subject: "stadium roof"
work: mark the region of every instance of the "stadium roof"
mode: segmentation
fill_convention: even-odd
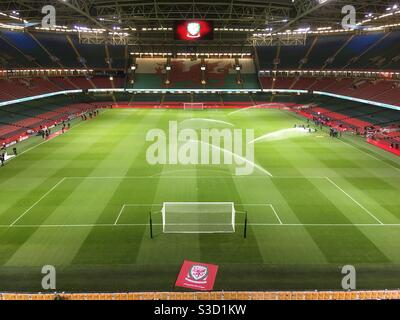
[[[350,4],[356,8],[358,20],[362,20],[368,15],[382,15],[397,2],[393,0],[354,0],[350,2],[346,0],[273,0],[269,1],[255,0],[216,0],[212,1],[164,0],[147,1],[143,0],[28,0],[1,0],[0,5],[0,12],[17,16],[29,23],[40,22],[43,16],[41,12],[42,7],[50,4],[56,8],[57,16],[57,25],[71,26],[76,25],[109,29],[116,27],[133,29],[155,27],[170,27],[175,19],[207,19],[215,21],[217,27],[222,28],[241,27],[245,28],[283,30],[291,28],[298,28],[339,27],[343,16],[341,12],[343,6]],[[0,16],[0,22],[6,18]],[[395,20],[394,16],[389,18]]]

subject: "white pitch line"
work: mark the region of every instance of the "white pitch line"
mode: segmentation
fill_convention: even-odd
[[[64,177],[67,179],[106,179],[104,180],[111,179],[109,180],[116,179],[175,179],[196,179],[194,178],[203,179],[246,179],[265,179],[265,176],[258,175],[256,176],[234,175],[226,176],[217,176],[213,175],[207,176],[179,176],[181,175],[173,176],[157,176],[153,175],[151,176],[74,176]],[[275,179],[326,179],[326,176],[274,176],[268,178]]]
[[[267,204],[236,204],[239,206],[267,206],[271,208],[280,225],[284,224],[283,223],[273,205],[269,203],[265,203]],[[237,210],[236,210],[236,212],[242,212]],[[248,224],[251,225],[257,225],[255,224]]]
[[[82,228],[105,227],[146,227],[150,225],[148,224],[93,224],[86,224],[64,225],[59,225],[53,224],[55,225],[12,225],[14,226],[6,225],[0,225],[0,228]],[[248,226],[271,227],[400,227],[400,224],[322,224],[286,224],[276,224],[278,223],[270,224],[263,224],[259,223],[253,224],[249,223]],[[162,226],[162,224],[152,224],[155,226]],[[239,223],[237,224],[242,226],[245,224]]]
[[[354,202],[361,208],[366,212],[380,224],[382,225],[385,224],[381,221],[373,214],[361,204],[357,201],[350,195],[340,187],[328,177],[325,178],[333,185],[341,191]]]
[[[118,225],[118,221],[120,220],[121,215],[122,215],[125,208],[128,207],[147,207],[162,206],[159,204],[124,204],[121,209],[117,218],[116,217],[116,222],[115,220],[114,225]]]
[[[254,224],[249,224],[247,225],[256,226],[263,226],[270,227],[268,226],[288,227],[370,227],[372,226],[377,227],[396,226],[400,226],[400,224],[388,224],[390,225],[380,224],[326,224],[322,223],[314,224],[310,223],[306,224],[293,223],[271,224],[273,223],[267,224],[258,223]]]
[[[12,227],[13,226],[23,217],[32,209],[48,195],[54,190],[62,183],[67,179],[65,178],[63,178],[54,186],[47,192],[37,201],[29,208],[23,213],[15,220],[12,222],[10,226]]]
[[[19,157],[20,156],[38,147],[46,143],[51,141],[56,138],[63,135],[63,133],[52,138],[39,143],[39,144],[33,146],[25,150],[18,154],[14,157],[9,159],[7,162],[8,162]],[[75,128],[79,126],[85,122],[83,121],[74,126],[73,128]],[[69,132],[67,131],[65,134],[66,134]]]
[[[118,222],[126,206],[127,205],[123,205],[119,213],[119,214],[114,223],[114,225],[117,225]]]
[[[147,203],[149,204],[125,204],[125,207],[139,207],[154,206],[161,206],[161,204],[151,204]]]
[[[271,204],[269,204],[269,205],[274,213],[279,222],[280,225],[283,225],[283,223],[276,211],[273,205]]]
[[[156,206],[160,206],[160,204],[124,204],[122,207],[116,220],[114,223],[114,225],[117,225],[120,218],[123,213],[124,209],[127,207],[143,207]]]
[[[52,140],[53,139],[49,139],[49,140],[44,141],[40,143],[25,150],[15,156],[16,157],[11,158],[6,162],[8,162],[19,157],[20,156],[38,147]]]
[[[161,206],[161,204],[124,204],[121,209],[114,223],[114,225],[120,225],[118,223],[126,207],[148,207]],[[243,204],[237,204],[237,206],[267,206],[271,207],[275,214],[279,222],[282,224],[282,222],[272,205],[273,204],[261,204],[249,203],[245,203]],[[236,210],[236,212],[241,212],[243,211]],[[191,202],[187,202],[185,203],[189,203]],[[208,202],[204,202],[202,203],[206,203]],[[208,203],[212,203],[214,202],[210,202]],[[153,224],[156,225],[158,224]]]

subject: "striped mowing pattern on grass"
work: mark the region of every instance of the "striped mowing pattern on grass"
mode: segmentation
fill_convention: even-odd
[[[252,176],[236,176],[232,165],[149,165],[146,160],[146,133],[153,128],[167,129],[169,120],[181,122],[195,118],[212,119],[233,124],[235,128],[254,128],[256,137],[291,127],[300,121],[284,111],[256,109],[230,114],[232,110],[204,110],[199,113],[179,110],[125,110],[109,111],[57,138],[23,153],[0,169],[0,291],[40,291],[41,266],[53,265],[58,269],[57,291],[108,291],[171,290],[183,260],[202,261],[220,265],[216,290],[268,290],[339,289],[341,282],[341,266],[351,264],[357,268],[357,284],[360,289],[400,287],[400,209],[400,171],[400,160],[393,155],[383,153],[366,144],[360,150],[358,138],[346,137],[346,141],[331,139],[322,132],[270,141],[258,141],[255,145],[255,163],[272,175],[256,170]],[[237,211],[236,232],[232,234],[163,235],[160,210],[163,202],[233,202]],[[242,230],[245,210],[248,214],[248,237],[244,240]],[[154,238],[149,237],[149,212],[153,212]],[[213,121],[205,121],[208,128]]]

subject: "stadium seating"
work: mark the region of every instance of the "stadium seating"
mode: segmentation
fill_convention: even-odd
[[[302,59],[306,57],[307,53],[307,52],[312,44],[312,39],[311,39],[307,41],[307,45],[305,46],[282,46],[280,50],[279,57],[279,63],[277,66],[278,69],[293,68],[297,68],[300,64]]]
[[[400,87],[398,82],[389,80],[358,80],[347,78],[300,78],[296,79],[291,77],[287,78],[277,77],[274,82],[274,78],[261,76],[260,81],[264,89],[294,89],[303,90],[322,91],[368,100],[386,103],[396,105],[400,105],[400,101],[398,97],[400,96]]]
[[[311,103],[308,108],[304,108],[299,112],[303,115],[309,118],[320,118],[327,124],[333,126],[338,126],[344,129],[352,130],[361,134],[365,134],[370,131],[370,128],[374,128],[374,130],[386,130],[387,127],[393,126],[397,128],[400,123],[400,116],[398,112],[394,110],[385,108],[379,108],[371,105],[348,101],[343,101],[327,97],[314,97],[309,99]]]
[[[399,69],[400,65],[400,32],[396,31],[388,33],[385,37],[381,37],[381,41],[375,45],[371,46],[369,50],[350,66],[353,68],[358,69],[389,69],[387,70],[395,69],[393,70]]]
[[[106,69],[112,68],[117,69],[125,69],[128,57],[125,53],[125,46],[107,46],[108,58],[106,52],[106,47],[103,45],[89,45],[81,44],[77,36],[60,33],[51,33],[35,32],[27,33],[8,31],[0,31],[0,67],[7,68],[30,68],[34,67],[45,68],[57,68],[61,67],[68,68],[80,68],[84,67]]]
[[[298,89],[307,90],[315,83],[316,79],[314,78],[296,78],[292,85],[290,89]]]
[[[6,40],[25,55],[31,60],[37,64],[42,67],[55,68],[59,67],[59,64],[52,60],[48,53],[47,53],[29,33],[16,32],[6,31],[1,32],[2,37]]]
[[[277,51],[277,47],[269,46],[261,46],[257,48],[257,50],[259,59],[260,69],[270,70],[274,69],[274,64],[273,64],[275,57],[276,59]],[[294,67],[295,63],[290,65],[290,67]]]
[[[73,45],[79,53],[79,57],[82,65],[86,66],[90,68],[100,68],[105,69],[110,68],[106,61],[106,54],[104,45],[87,45],[81,44],[76,36],[71,36]]]
[[[56,77],[53,77],[48,79],[60,88],[60,89],[65,90],[74,90],[79,89],[79,87],[73,83],[73,81],[69,78]]]
[[[102,88],[123,88],[125,84],[125,79],[120,77],[114,77],[113,81],[110,80],[109,76],[105,77],[84,78],[86,77],[74,77],[62,78],[58,77],[44,78],[24,78],[5,80],[7,79],[0,79],[0,101],[6,101],[26,97],[34,96],[42,94],[67,90]]]
[[[147,89],[161,88],[182,89],[212,88],[233,89],[258,89],[261,82],[263,89],[292,89],[321,91],[396,105],[400,105],[400,86],[398,82],[388,79],[375,80],[343,78],[287,77],[258,77],[253,59],[198,59],[194,60],[185,58],[137,58],[134,82],[128,84],[128,88]],[[39,77],[0,79],[0,102],[64,90],[116,88],[125,88],[125,77],[121,75],[111,78],[106,71],[111,68],[122,70],[128,67],[129,52],[125,46],[101,45],[90,45],[82,44],[76,35],[32,32],[28,33],[0,31],[0,65],[4,68],[38,68],[42,67],[55,68],[79,68],[84,67],[96,69],[96,76]],[[400,32],[393,31],[389,33],[373,33],[366,35],[351,35],[309,36],[305,46],[257,47],[258,64],[261,69],[313,69],[374,68],[387,69],[399,67],[399,46]],[[2,125],[1,138],[35,127],[40,124],[67,116],[80,110],[55,102],[39,106],[32,102],[31,106],[36,106],[35,111],[3,108],[0,118]],[[249,103],[262,102],[259,96],[243,95],[180,95],[140,94],[130,95],[117,92],[114,97],[108,96],[99,97],[90,102],[107,104],[115,99],[126,104],[154,103],[164,105],[176,102],[209,102],[223,104],[229,104],[234,102]],[[370,125],[397,123],[398,119],[390,110],[377,110],[373,107],[347,102],[338,110],[322,99],[319,112],[342,124],[356,129]],[[286,95],[275,95],[273,99],[285,102],[292,102],[293,98]],[[167,75],[164,67],[169,61],[172,69]],[[207,66],[204,75],[200,67],[202,62]],[[235,69],[236,62],[241,66],[240,70]]]
[[[320,69],[324,66],[328,59],[332,57],[349,39],[349,35],[337,35],[335,36],[321,37],[321,36],[317,38],[315,45],[311,51],[306,63],[303,66],[304,69]]]
[[[121,69],[125,69],[128,61],[127,62],[127,57],[125,53],[125,47],[123,46],[108,46],[109,53],[111,60],[111,64],[112,68]],[[128,50],[127,53],[129,53]]]
[[[205,83],[202,83],[201,66],[201,60],[192,60],[184,58],[170,59],[171,72],[167,73],[164,68],[168,60],[159,58],[138,58],[136,61],[137,67],[134,84],[130,84],[129,87],[140,89],[168,88],[175,89],[185,89],[198,88],[211,89],[215,88],[230,89],[255,89],[259,87],[254,64],[252,59],[240,59],[239,63],[241,67],[240,75],[241,83],[238,83],[238,76],[235,67],[235,59],[206,59],[204,61],[206,68],[204,77]],[[169,81],[168,85],[165,80]]]
[[[395,70],[399,68],[400,64],[400,44],[399,46],[400,34],[397,30],[389,33],[373,33],[365,35],[358,35],[354,36],[348,35],[309,36],[305,46],[260,47],[257,50],[260,68],[265,70],[282,69],[296,69],[300,67],[304,69],[341,69],[345,67],[356,69],[378,69]],[[277,62],[276,66],[273,62]]]
[[[82,67],[82,64],[79,63],[76,54],[71,46],[68,42],[66,35],[62,34],[46,33],[35,33],[34,35],[37,40],[51,53],[51,55],[57,59],[56,61],[61,64],[62,67],[69,68],[73,68]]]
[[[308,36],[305,46],[257,47],[260,69],[284,69],[289,68],[296,69],[300,66],[304,69],[340,69],[344,67],[359,69],[398,69],[400,65],[399,44],[400,32],[395,31],[388,33],[372,33],[365,35],[330,35]],[[60,33],[43,33],[35,32],[27,33],[8,31],[0,31],[0,65],[6,68],[23,67],[43,67],[50,68],[63,66],[67,68],[78,68],[85,67],[105,69],[111,68],[126,69],[129,57],[124,46],[102,45],[87,45],[81,43],[76,35],[67,35]]]
[[[33,58],[30,59],[26,56],[18,49],[11,43],[6,39],[4,39],[2,33],[0,33],[0,68],[6,69],[9,68],[24,68],[33,66],[38,68],[38,64],[34,63]]]
[[[114,85],[114,81],[111,81],[109,77],[95,77],[97,78],[93,78],[92,81],[96,88],[112,88]]]
[[[14,141],[21,136],[26,136],[28,131],[37,131],[40,127],[51,126],[67,119],[78,115],[91,109],[98,108],[108,107],[110,104],[102,105],[98,105],[85,102],[78,102],[72,97],[63,96],[59,97],[53,97],[21,103],[2,106],[0,110],[0,143],[7,143],[11,141]]]
[[[330,69],[341,69],[345,67],[352,68],[352,59],[354,59],[365,54],[371,47],[377,43],[386,35],[382,33],[377,33],[375,34],[361,35],[357,35],[350,38],[346,45],[339,51],[332,62],[329,66]]]

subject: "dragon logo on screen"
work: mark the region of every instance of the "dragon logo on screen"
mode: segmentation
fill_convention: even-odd
[[[187,37],[190,38],[194,39],[195,38],[200,38],[201,36],[201,28],[200,23],[196,22],[192,22],[187,24]]]
[[[207,283],[208,273],[209,275],[208,268],[209,267],[198,265],[193,265],[190,270],[186,278],[186,279],[188,282],[192,282],[200,284],[204,284]]]
[[[214,29],[212,21],[198,20],[180,20],[174,22],[174,40],[187,41],[212,40],[213,40],[213,33]]]

